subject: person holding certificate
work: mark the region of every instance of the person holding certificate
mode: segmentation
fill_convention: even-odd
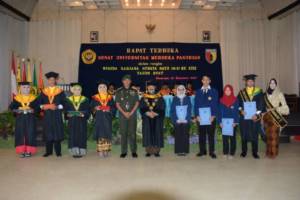
[[[224,158],[227,158],[232,159],[235,154],[236,148],[236,129],[239,122],[239,103],[237,97],[234,96],[234,91],[232,86],[230,85],[225,85],[223,95],[220,100],[220,105],[218,121],[219,124],[222,129],[223,151]]]
[[[112,95],[108,93],[107,82],[102,80],[98,82],[98,93],[93,96],[91,100],[91,106],[93,115],[95,120],[94,137],[97,142],[97,148],[98,156],[102,158],[105,158],[109,156],[111,150],[112,140],[112,121],[115,114],[116,109],[114,100]]]
[[[16,117],[15,124],[15,141],[16,153],[20,155],[21,158],[27,157],[31,157],[32,155],[36,153],[37,148],[36,147],[36,128],[35,126],[36,122],[36,118],[35,114],[38,109],[37,101],[36,100],[36,96],[30,93],[31,86],[29,82],[19,82],[20,91],[19,94],[15,95],[11,104],[10,103],[10,108],[14,113]]]
[[[207,154],[206,149],[206,138],[208,135],[209,147],[209,155],[214,159],[216,158],[214,142],[215,129],[216,123],[216,118],[218,114],[219,101],[218,94],[217,90],[210,86],[211,80],[207,74],[202,77],[202,85],[201,89],[197,90],[196,92],[194,108],[195,116],[198,122],[199,140],[199,144],[200,152],[196,155],[200,157]]]
[[[176,95],[173,99],[171,106],[171,119],[174,126],[175,138],[175,154],[179,155],[180,156],[185,156],[188,152],[189,154],[189,132],[191,119],[192,105],[189,96],[186,96],[186,89],[184,85],[178,85]]]
[[[260,121],[262,112],[264,109],[263,97],[263,93],[261,89],[255,86],[255,78],[258,76],[254,74],[250,74],[244,76],[246,87],[240,91],[238,97],[239,101],[240,119],[240,127],[242,143],[242,150],[241,157],[247,157],[247,143],[250,142],[252,143],[252,154],[255,159],[259,159],[258,150],[258,136],[261,129]]]
[[[47,157],[53,155],[53,146],[54,146],[57,157],[61,157],[61,142],[64,138],[64,132],[63,113],[64,105],[66,101],[66,97],[63,90],[57,86],[57,81],[59,77],[59,74],[55,72],[49,72],[45,74],[48,82],[48,87],[45,87],[42,91],[39,97],[39,101],[40,107],[44,113],[44,130],[46,137],[46,153],[42,156]]]
[[[73,158],[80,158],[86,154],[87,144],[87,121],[90,116],[90,106],[89,101],[86,97],[81,95],[82,90],[82,86],[78,83],[70,83],[72,95],[68,97],[65,105],[66,119],[68,122],[68,133],[69,131],[68,146],[69,150]]]
[[[163,132],[165,113],[165,103],[160,93],[156,93],[156,84],[152,81],[150,82],[146,82],[147,84],[146,88],[146,92],[143,97],[140,101],[140,111],[142,118],[142,125],[143,143],[143,147],[145,147],[146,157],[150,157],[152,154],[156,157],[160,157],[160,150],[164,145]]]

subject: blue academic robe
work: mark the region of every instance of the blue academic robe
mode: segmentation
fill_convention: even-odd
[[[219,101],[218,92],[214,88],[210,88],[207,92],[205,92],[201,89],[199,89],[196,91],[195,102],[194,108],[195,116],[199,116],[199,108],[210,107],[212,116],[218,117]]]
[[[219,117],[217,118],[218,124],[222,123],[222,118],[232,118],[234,119],[234,123],[239,123],[239,103],[238,99],[229,107],[221,103],[219,105]]]

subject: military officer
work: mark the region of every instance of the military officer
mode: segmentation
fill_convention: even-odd
[[[116,96],[115,100],[116,102],[116,106],[119,111],[120,115],[119,116],[120,127],[121,141],[121,153],[120,157],[124,159],[127,155],[128,139],[129,139],[130,146],[133,159],[138,157],[137,152],[136,136],[137,118],[137,109],[139,106],[139,97],[137,91],[131,87],[131,76],[129,75],[125,75],[122,79],[123,87],[119,88],[116,92]]]

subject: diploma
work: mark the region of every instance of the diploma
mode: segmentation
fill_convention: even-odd
[[[170,117],[171,104],[173,99],[173,96],[169,95],[165,95],[167,96],[163,96],[164,102],[165,100],[165,106],[166,104],[165,109],[165,115],[166,117]]]
[[[254,115],[255,115],[257,110],[256,106],[256,102],[244,102],[244,110],[245,114],[244,119],[247,120],[251,120]]]
[[[71,117],[76,117],[76,116],[80,117],[82,113],[79,111],[68,111],[68,115],[71,115]]]
[[[12,111],[18,114],[23,114],[34,113],[34,111],[29,108],[30,109],[15,109]]]
[[[182,105],[184,106],[176,106],[176,114],[179,121],[185,121],[187,116],[187,110],[188,106],[186,105]]]
[[[233,136],[234,130],[233,124],[234,122],[233,118],[222,118],[222,135],[231,136]]]
[[[211,120],[210,122],[211,115],[211,111],[210,107],[205,107],[203,108],[199,108],[200,123],[200,127],[202,125],[211,125]]]

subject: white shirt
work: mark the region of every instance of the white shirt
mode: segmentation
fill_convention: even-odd
[[[210,91],[211,87],[210,85],[206,87],[202,86],[201,89],[203,92],[203,93],[207,93],[209,89]]]

